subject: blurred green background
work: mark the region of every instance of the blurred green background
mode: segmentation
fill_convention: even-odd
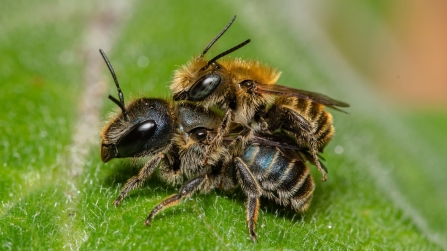
[[[0,2],[0,133],[0,152],[2,167],[0,171],[0,250],[7,250],[162,250],[247,250],[372,249],[447,250],[447,157],[447,70],[447,4],[442,1],[360,1],[346,0],[324,1],[203,1],[38,1],[8,0]],[[347,114],[333,111],[336,135],[324,154],[329,171],[328,182],[319,182],[320,174],[312,168],[317,185],[313,202],[307,214],[298,215],[268,203],[262,205],[257,229],[259,244],[251,243],[245,225],[244,198],[240,191],[225,193],[218,191],[205,195],[197,194],[180,205],[158,215],[150,228],[142,223],[154,204],[179,189],[164,184],[154,177],[141,189],[134,192],[116,209],[111,205],[123,183],[138,171],[141,164],[121,159],[102,165],[99,156],[100,129],[111,111],[118,110],[106,97],[117,92],[97,49],[104,48],[115,69],[127,100],[141,96],[169,97],[169,84],[173,71],[199,53],[235,13],[238,17],[232,27],[209,52],[210,57],[248,38],[253,42],[229,56],[258,59],[282,71],[281,84],[322,93],[351,104]]]

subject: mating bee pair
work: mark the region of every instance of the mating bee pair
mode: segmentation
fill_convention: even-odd
[[[205,55],[214,43],[221,37],[234,21],[235,16],[205,49],[202,54],[175,72],[171,88],[175,101],[153,98],[140,98],[125,106],[124,97],[113,69],[103,51],[100,51],[114,79],[120,98],[108,97],[123,110],[102,131],[101,156],[104,163],[114,158],[139,157],[150,157],[149,161],[143,166],[138,174],[127,181],[114,203],[116,206],[133,189],[139,187],[157,168],[161,178],[172,184],[183,184],[179,192],[163,200],[150,213],[145,222],[149,224],[155,215],[166,208],[178,204],[185,196],[189,196],[197,190],[207,192],[215,188],[230,189],[240,186],[247,198],[247,213],[246,217],[251,238],[256,241],[255,229],[261,197],[265,197],[283,206],[290,206],[297,211],[305,211],[309,206],[315,186],[306,163],[313,163],[323,175],[322,181],[326,180],[326,168],[319,161],[318,154],[333,137],[332,115],[325,110],[325,106],[336,109],[349,105],[320,94],[287,87],[275,84],[281,74],[257,61],[250,61],[239,59],[216,61],[224,56],[246,45],[250,39],[216,56],[210,60],[205,60]]]

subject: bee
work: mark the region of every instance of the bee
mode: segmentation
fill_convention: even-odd
[[[189,178],[194,175],[208,172],[217,161],[221,161],[226,152],[218,147],[216,153],[210,156],[210,165],[204,168],[202,164],[206,152],[203,145],[194,144],[194,138],[183,139],[183,145],[178,145],[180,135],[195,129],[191,124],[192,120],[200,124],[202,128],[212,129],[218,127],[221,121],[217,115],[195,105],[186,103],[178,105],[168,100],[156,98],[141,98],[137,99],[126,106],[124,102],[124,96],[119,85],[116,75],[104,52],[100,51],[113,77],[118,93],[119,100],[109,94],[109,99],[119,106],[122,112],[113,118],[104,128],[101,135],[101,159],[105,163],[115,158],[136,158],[149,157],[149,161],[144,165],[136,176],[132,177],[126,182],[114,203],[116,207],[130,191],[142,185],[154,172],[158,168],[161,178],[171,184],[181,184],[184,177]]]
[[[126,182],[114,203],[117,207],[130,191],[138,187],[158,169],[162,179],[172,184],[181,184],[184,175],[188,180],[183,184],[178,193],[170,196],[163,200],[153,208],[144,223],[149,225],[156,214],[169,207],[179,204],[184,197],[191,196],[195,191],[208,192],[217,188],[230,191],[240,185],[247,198],[247,213],[246,217],[250,236],[255,242],[257,239],[255,231],[261,197],[265,197],[280,205],[289,206],[298,212],[304,212],[310,205],[315,185],[305,162],[313,160],[307,151],[299,148],[282,135],[262,135],[254,133],[240,155],[236,155],[229,148],[240,132],[240,126],[233,126],[220,145],[211,151],[209,164],[203,165],[203,161],[207,155],[211,144],[218,133],[217,128],[222,124],[223,115],[188,102],[176,104],[167,100],[154,98],[140,98],[125,106],[124,98],[115,73],[104,52],[100,51],[113,77],[118,93],[119,100],[109,95],[110,99],[120,107],[121,113],[111,120],[102,131],[101,150],[101,158],[104,163],[116,158],[134,158],[149,157],[148,161],[137,174]]]
[[[309,149],[319,170],[323,176],[323,182],[327,179],[326,171],[319,161],[318,155],[333,137],[332,115],[323,108],[329,107],[340,111],[339,107],[348,107],[348,104],[318,93],[277,85],[280,74],[274,69],[255,60],[234,59],[217,61],[221,58],[248,44],[250,40],[245,41],[238,45],[214,57],[210,60],[205,60],[205,55],[212,46],[228,29],[237,17],[235,15],[219,34],[213,39],[200,56],[194,58],[188,63],[175,71],[172,83],[170,87],[175,101],[183,100],[194,101],[206,108],[217,107],[226,111],[217,135],[209,148],[211,153],[221,142],[224,136],[229,130],[231,123],[238,123],[244,125],[245,129],[241,134],[238,141],[242,141],[242,146],[249,139],[252,130],[256,131],[272,133],[278,130],[283,131],[295,138],[296,142],[300,147]]]
[[[307,210],[311,202],[315,185],[309,169],[305,163],[314,161],[310,154],[294,145],[285,143],[282,138],[277,138],[266,136],[254,135],[240,156],[233,155],[231,159],[225,158],[212,168],[210,173],[202,174],[184,184],[177,194],[169,196],[154,207],[146,220],[146,224],[150,224],[154,216],[166,208],[177,204],[185,197],[190,195],[197,190],[208,192],[213,189],[220,188],[227,190],[240,186],[246,198],[246,219],[250,237],[254,242],[258,241],[255,229],[258,218],[261,196],[269,199],[282,206],[289,206],[294,210],[302,213]],[[193,138],[196,144],[203,145],[208,148],[213,138],[217,136],[217,131],[201,127],[199,122],[195,129],[185,134],[184,138]],[[223,141],[227,152],[233,152],[227,149],[234,138],[225,137]],[[222,181],[228,182],[226,187],[222,187]]]

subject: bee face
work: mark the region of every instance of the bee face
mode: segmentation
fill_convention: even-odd
[[[209,170],[210,165],[204,166],[202,161],[205,157],[208,146],[205,142],[209,131],[209,130],[201,126],[192,129],[188,132],[183,131],[175,134],[173,139],[174,143],[178,150],[178,154],[180,161],[180,167],[181,173],[187,177],[187,178],[191,178]]]
[[[175,72],[173,81],[171,88],[175,100],[181,100],[198,101],[202,105],[207,107],[216,103],[220,103],[225,104],[224,100],[228,92],[233,92],[231,83],[234,82],[231,72],[217,62],[217,60],[244,46],[250,42],[249,39],[230,49],[219,54],[208,61],[204,59],[206,53],[217,40],[222,36],[235,20],[235,15],[226,26],[211,42],[205,49],[200,56],[194,59],[185,66]]]
[[[175,144],[179,149],[182,162],[183,170],[187,170],[191,169],[191,166],[203,166],[203,160],[205,159],[209,144],[215,136],[218,127],[221,123],[223,117],[201,106],[197,106],[191,103],[182,103],[177,106],[178,125],[178,129],[174,139]],[[220,146],[213,153],[208,164],[212,165],[226,153],[225,149]]]
[[[101,158],[104,163],[114,158],[134,157],[152,154],[160,150],[169,145],[171,136],[174,132],[174,119],[170,111],[171,108],[167,101],[159,99],[142,98],[132,102],[126,109],[127,121],[122,114],[115,118],[110,124],[106,126],[102,133],[101,152]]]
[[[184,100],[204,102],[215,97],[224,96],[227,91],[228,82],[230,81],[228,72],[220,63],[215,62],[207,66],[207,61],[206,61],[198,57],[182,69],[176,71],[174,75],[173,83],[170,88],[173,92],[173,96],[175,101]]]

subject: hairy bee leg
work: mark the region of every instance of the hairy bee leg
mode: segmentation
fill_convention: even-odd
[[[311,164],[316,165],[315,161],[313,156],[308,153],[301,152],[302,156],[304,156],[305,160],[309,161]],[[328,170],[326,166],[320,161],[320,164],[322,168],[323,168],[326,173],[328,173]]]
[[[269,130],[269,126],[267,122],[264,118],[265,117],[261,117],[260,119],[259,117],[259,122],[261,130],[268,133],[272,133]]]
[[[211,154],[217,146],[221,144],[223,137],[228,131],[231,123],[232,123],[233,119],[233,113],[231,109],[229,109],[225,114],[221,124],[214,139],[210,142],[208,149],[205,156],[206,156],[203,165],[207,165],[208,159]]]
[[[174,206],[180,203],[181,199],[192,194],[192,193],[196,191],[199,186],[208,178],[206,174],[197,177],[187,182],[180,190],[178,194],[175,194],[168,197],[155,206],[148,216],[145,222],[146,225],[150,225],[152,218],[161,211],[169,207]]]
[[[238,178],[241,185],[242,189],[247,196],[248,197],[246,206],[247,210],[247,223],[250,235],[253,241],[257,241],[255,230],[256,225],[258,217],[259,203],[260,205],[259,199],[261,195],[261,190],[260,186],[251,172],[245,163],[237,156],[235,159],[235,164],[238,171]]]
[[[313,127],[309,122],[307,119],[306,119],[294,109],[286,106],[283,106],[282,109],[284,109],[286,114],[290,116],[291,117],[293,121],[295,121],[297,126],[301,129],[307,133],[312,133]]]
[[[229,145],[228,149],[235,149],[231,151],[233,151],[233,156],[238,156],[242,154],[243,149],[245,149],[246,144],[248,141],[248,140],[252,138],[253,134],[253,129],[252,129],[249,127],[245,127],[238,135],[236,139]]]
[[[323,176],[322,181],[326,181],[327,179],[327,174],[326,169],[322,167],[318,157],[318,154],[316,141],[312,134],[313,129],[311,124],[303,117],[293,109],[285,106],[281,108],[285,110],[285,111],[292,119],[295,123],[296,126],[304,131],[309,144],[311,154],[314,160],[316,166],[318,170]]]
[[[161,161],[161,160],[165,158],[165,154],[164,153],[160,153],[155,156],[141,168],[141,169],[138,174],[132,177],[126,182],[121,191],[120,194],[114,202],[114,206],[118,206],[121,200],[132,190],[142,185],[147,178],[151,176],[151,175],[154,171]]]
[[[258,217],[259,208],[260,204],[260,200],[259,197],[249,197],[247,201],[247,220],[249,231],[249,233],[251,237],[254,242],[257,242],[257,237],[255,231],[254,231]]]
[[[323,176],[321,180],[323,182],[327,180],[327,171],[326,167],[323,168],[319,160],[317,152],[317,148],[314,139],[313,141],[313,137],[310,136],[309,139],[310,147],[310,151],[311,153],[317,168],[320,173],[322,173]]]

